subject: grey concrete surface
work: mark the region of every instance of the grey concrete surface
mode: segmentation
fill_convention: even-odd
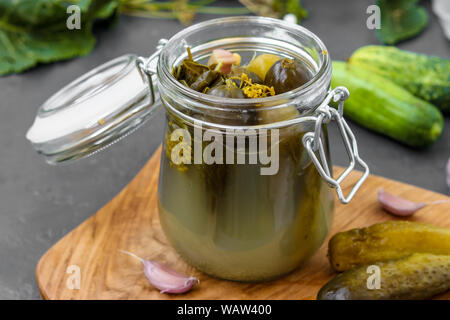
[[[97,31],[98,41],[96,48],[89,56],[68,61],[40,66],[24,73],[0,78],[0,299],[36,299],[40,297],[35,280],[35,267],[41,255],[59,239],[94,213],[119,192],[136,174],[149,158],[160,143],[162,132],[162,114],[137,132],[96,156],[69,165],[50,166],[34,151],[25,139],[25,133],[32,122],[39,105],[56,90],[77,76],[105,61],[126,53],[150,54],[160,38],[167,38],[183,28],[178,22],[172,21],[137,18],[122,16],[116,28]],[[372,173],[402,181],[443,193],[448,192],[445,182],[444,167],[450,155],[450,120],[446,119],[445,133],[436,144],[425,150],[413,150],[355,125],[351,124],[359,141],[360,153],[370,166]],[[318,35],[325,43],[334,59],[345,59],[357,48],[363,45],[379,43],[373,31],[367,30],[365,24],[367,6],[375,1],[347,0],[303,0],[304,5],[310,12],[310,16],[302,24]],[[429,10],[431,21],[426,30],[417,38],[399,45],[399,47],[419,52],[450,58],[450,44],[444,37],[435,17]],[[332,128],[330,132],[334,164],[345,165],[346,157],[340,144],[336,129]],[[215,16],[197,16],[196,22]]]

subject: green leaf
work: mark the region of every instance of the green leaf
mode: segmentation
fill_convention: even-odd
[[[297,18],[299,22],[306,18],[308,14],[307,10],[303,7],[300,0],[286,0],[285,3],[285,8],[284,15],[288,13],[290,13],[294,14]]]
[[[114,12],[113,8],[117,7],[119,0],[75,0],[71,1],[51,0],[0,0],[0,75],[21,72],[34,66],[39,63],[45,63],[67,59],[88,54],[94,48],[95,39],[92,33],[92,26],[95,18],[105,18]],[[66,23],[71,13],[67,13],[67,7],[73,4],[79,5],[81,14],[81,30],[68,30]]]
[[[118,9],[119,5],[119,0],[115,0],[113,1],[109,1],[99,8],[96,15],[96,18],[103,19],[107,19],[114,15]]]
[[[425,9],[421,6],[417,5],[418,0],[378,0],[376,4],[380,7],[381,15],[381,29],[377,29],[376,33],[378,37],[383,43],[391,45],[418,35],[428,24],[428,15]]]

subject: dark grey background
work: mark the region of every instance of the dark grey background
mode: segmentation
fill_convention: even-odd
[[[25,73],[0,78],[0,299],[35,299],[40,297],[35,280],[34,270],[40,256],[59,239],[94,213],[119,192],[135,175],[146,162],[160,143],[163,118],[161,113],[153,121],[113,147],[93,157],[65,166],[49,166],[32,148],[25,139],[25,133],[32,122],[39,105],[56,90],[71,80],[101,63],[126,53],[151,54],[159,38],[168,38],[184,27],[179,22],[122,16],[117,26],[110,30],[97,30],[98,40],[96,49],[88,56],[70,61],[41,66]],[[450,120],[446,119],[446,130],[439,141],[427,150],[415,151],[351,123],[359,142],[360,153],[370,166],[372,173],[406,182],[443,193],[447,193],[444,167],[450,155]],[[374,32],[366,28],[366,7],[375,1],[347,0],[302,0],[310,15],[302,24],[320,37],[328,48],[333,59],[345,59],[357,48],[365,44],[379,44]],[[402,43],[399,47],[419,52],[450,58],[450,46],[429,7],[429,3],[425,2],[431,18],[429,26],[418,38]],[[330,133],[332,147],[334,164],[345,165],[346,157],[340,145],[336,131],[333,127]],[[196,22],[216,16],[198,16]]]

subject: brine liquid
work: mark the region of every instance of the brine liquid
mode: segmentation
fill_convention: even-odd
[[[329,231],[333,212],[333,196],[330,189],[322,180],[301,142],[302,132],[291,127],[280,130],[279,169],[277,174],[269,176],[260,175],[260,164],[243,164],[187,165],[183,168],[173,165],[166,151],[162,153],[159,187],[159,207],[161,224],[166,235],[179,254],[189,263],[205,273],[225,279],[243,281],[257,281],[271,279],[291,271],[307,260],[322,244]],[[163,147],[168,148],[167,142]]]

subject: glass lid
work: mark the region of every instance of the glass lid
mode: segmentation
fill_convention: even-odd
[[[52,164],[73,160],[92,154],[112,144],[137,128],[147,119],[154,109],[153,102],[155,98],[149,89],[149,85],[152,85],[152,80],[143,76],[136,66],[139,59],[136,55],[124,55],[108,62],[83,75],[58,91],[41,105],[34,122],[28,131],[26,136],[36,150],[45,156],[47,161]]]

